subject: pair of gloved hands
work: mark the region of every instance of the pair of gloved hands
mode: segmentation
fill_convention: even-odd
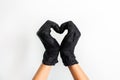
[[[43,58],[42,63],[46,65],[54,65],[58,62],[57,57],[58,59],[59,52],[60,50],[60,55],[65,66],[70,66],[74,64],[78,64],[78,60],[77,62],[75,55],[74,54],[74,49],[78,40],[81,35],[80,31],[78,29],[75,24],[71,21],[66,22],[64,23],[59,27],[57,23],[53,22],[54,21],[47,20],[38,31],[37,34],[40,39],[42,42],[46,50],[43,56]],[[53,28],[56,32],[61,34],[62,33],[63,33],[65,29],[68,29],[68,32],[64,38],[60,46],[57,41],[50,35],[51,30],[49,29]]]

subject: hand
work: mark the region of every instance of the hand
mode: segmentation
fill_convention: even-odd
[[[63,23],[60,28],[60,33],[63,33],[65,29],[68,29],[68,33],[67,34],[63,40],[60,47],[60,51],[61,55],[60,53],[62,59],[65,66],[70,66],[74,64],[78,64],[77,60],[75,59],[74,50],[75,47],[77,43],[79,38],[81,35],[80,31],[78,29],[75,24],[71,21],[70,21]]]
[[[57,58],[59,53],[59,45],[57,41],[50,35],[51,30],[49,29],[53,28],[56,32],[59,32],[59,27],[56,23],[49,20],[45,22],[46,23],[42,25],[42,26],[37,33],[38,36],[41,40],[46,50],[43,56],[43,61],[42,59],[43,64],[50,65],[56,65],[54,64],[58,62]]]

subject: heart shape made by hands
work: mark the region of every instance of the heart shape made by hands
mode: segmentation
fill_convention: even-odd
[[[50,21],[50,20],[47,20],[46,23],[43,26],[45,26],[41,28],[42,31],[41,32],[43,32],[44,34],[52,34],[52,36],[51,37],[53,38],[52,36],[54,36],[54,39],[58,39],[60,44],[62,40],[61,39],[63,39],[63,41],[68,40],[68,41],[74,41],[76,37],[80,35],[80,33],[76,26],[72,21],[68,21],[63,23],[59,26],[57,23],[55,23],[56,22]],[[63,33],[66,30],[68,31],[67,34],[66,34],[66,31],[64,35]],[[52,30],[52,33],[50,33],[51,32],[51,28],[54,29]],[[56,36],[57,34],[56,33],[60,33],[58,34],[59,36]],[[52,34],[53,33],[53,30],[55,31],[54,34]],[[46,37],[42,35],[43,37]],[[62,36],[60,36],[61,34]],[[57,32],[55,33],[55,32]],[[65,34],[66,34],[66,35]],[[56,36],[56,37],[55,37]]]
[[[64,22],[64,23],[59,26],[58,24],[52,21],[48,20],[42,25],[42,26],[37,33],[37,34],[43,42],[43,43],[52,45],[54,42],[57,46],[58,45],[56,39],[55,41],[55,37],[54,39],[50,34],[51,30],[52,27],[54,31],[60,34],[62,34],[67,28],[68,31],[64,38],[65,39],[63,39],[61,44],[62,46],[62,43],[66,43],[67,41],[67,44],[75,43],[74,45],[75,45],[79,37],[81,34],[79,30],[77,28],[75,24],[71,21]],[[61,39],[60,36],[59,39]]]
[[[63,40],[65,35],[66,35],[68,31],[67,30],[63,30],[65,31],[61,34],[57,32],[53,29],[51,27],[51,31],[50,35],[55,38],[58,42],[60,45],[62,41]]]
[[[43,24],[37,33],[38,36],[41,40],[46,50],[43,57],[43,62],[44,64],[53,65],[58,62],[57,58],[60,50],[61,55],[60,53],[62,59],[65,66],[69,66],[75,64],[77,64],[78,63],[75,58],[74,53],[74,49],[77,43],[80,36],[81,35],[79,30],[78,30],[76,26],[72,21],[68,21],[60,25],[60,26],[56,23],[52,21],[49,21],[49,20],[44,23],[46,24]],[[68,32],[65,36],[60,45],[57,40],[51,36],[50,31],[51,33],[51,29],[52,27],[54,31],[55,30],[57,33],[62,34],[67,28]]]
[[[51,33],[50,33],[52,37],[54,36],[55,39],[56,39],[58,42],[60,44],[68,32],[69,31],[71,30],[69,28],[70,28],[71,22],[73,24],[73,22],[72,21],[67,21],[67,22],[65,22],[62,24],[60,26],[56,23],[52,21],[49,20],[46,20],[53,23],[56,24],[55,26],[51,26],[51,30],[50,31]],[[69,27],[69,28],[68,27]],[[68,29],[69,29],[69,30]],[[66,31],[67,30],[67,31]],[[64,33],[64,34],[63,34]]]

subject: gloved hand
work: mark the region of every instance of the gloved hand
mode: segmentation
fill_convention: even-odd
[[[70,66],[74,64],[78,64],[78,60],[77,62],[75,55],[74,54],[74,49],[78,40],[81,35],[80,31],[78,29],[75,24],[71,21],[70,21],[63,23],[60,28],[60,33],[63,33],[65,29],[68,29],[68,33],[67,34],[63,40],[60,47],[60,54],[63,62],[65,66]]]
[[[49,29],[53,28],[56,32],[59,32],[59,27],[56,23],[49,20],[45,22],[39,30],[38,29],[37,36],[39,37],[43,44],[46,50],[44,53],[42,63],[48,65],[56,65],[54,64],[58,62],[57,58],[59,53],[59,45],[57,41],[50,35],[51,30]]]

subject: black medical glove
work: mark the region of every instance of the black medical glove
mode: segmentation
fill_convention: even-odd
[[[58,62],[57,58],[59,53],[59,45],[57,41],[50,35],[51,30],[49,29],[53,28],[56,32],[59,32],[59,27],[56,23],[49,20],[45,22],[42,26],[37,33],[38,38],[39,37],[43,44],[46,50],[44,53],[42,63],[46,65],[56,65],[54,64]]]
[[[63,33],[65,29],[68,29],[68,33],[67,34],[63,40],[60,47],[60,54],[63,62],[65,66],[70,66],[74,64],[78,64],[78,60],[77,62],[75,55],[74,54],[74,49],[77,43],[79,38],[81,35],[80,31],[78,29],[75,24],[71,21],[69,21],[64,23],[63,23],[60,28],[60,33]]]

